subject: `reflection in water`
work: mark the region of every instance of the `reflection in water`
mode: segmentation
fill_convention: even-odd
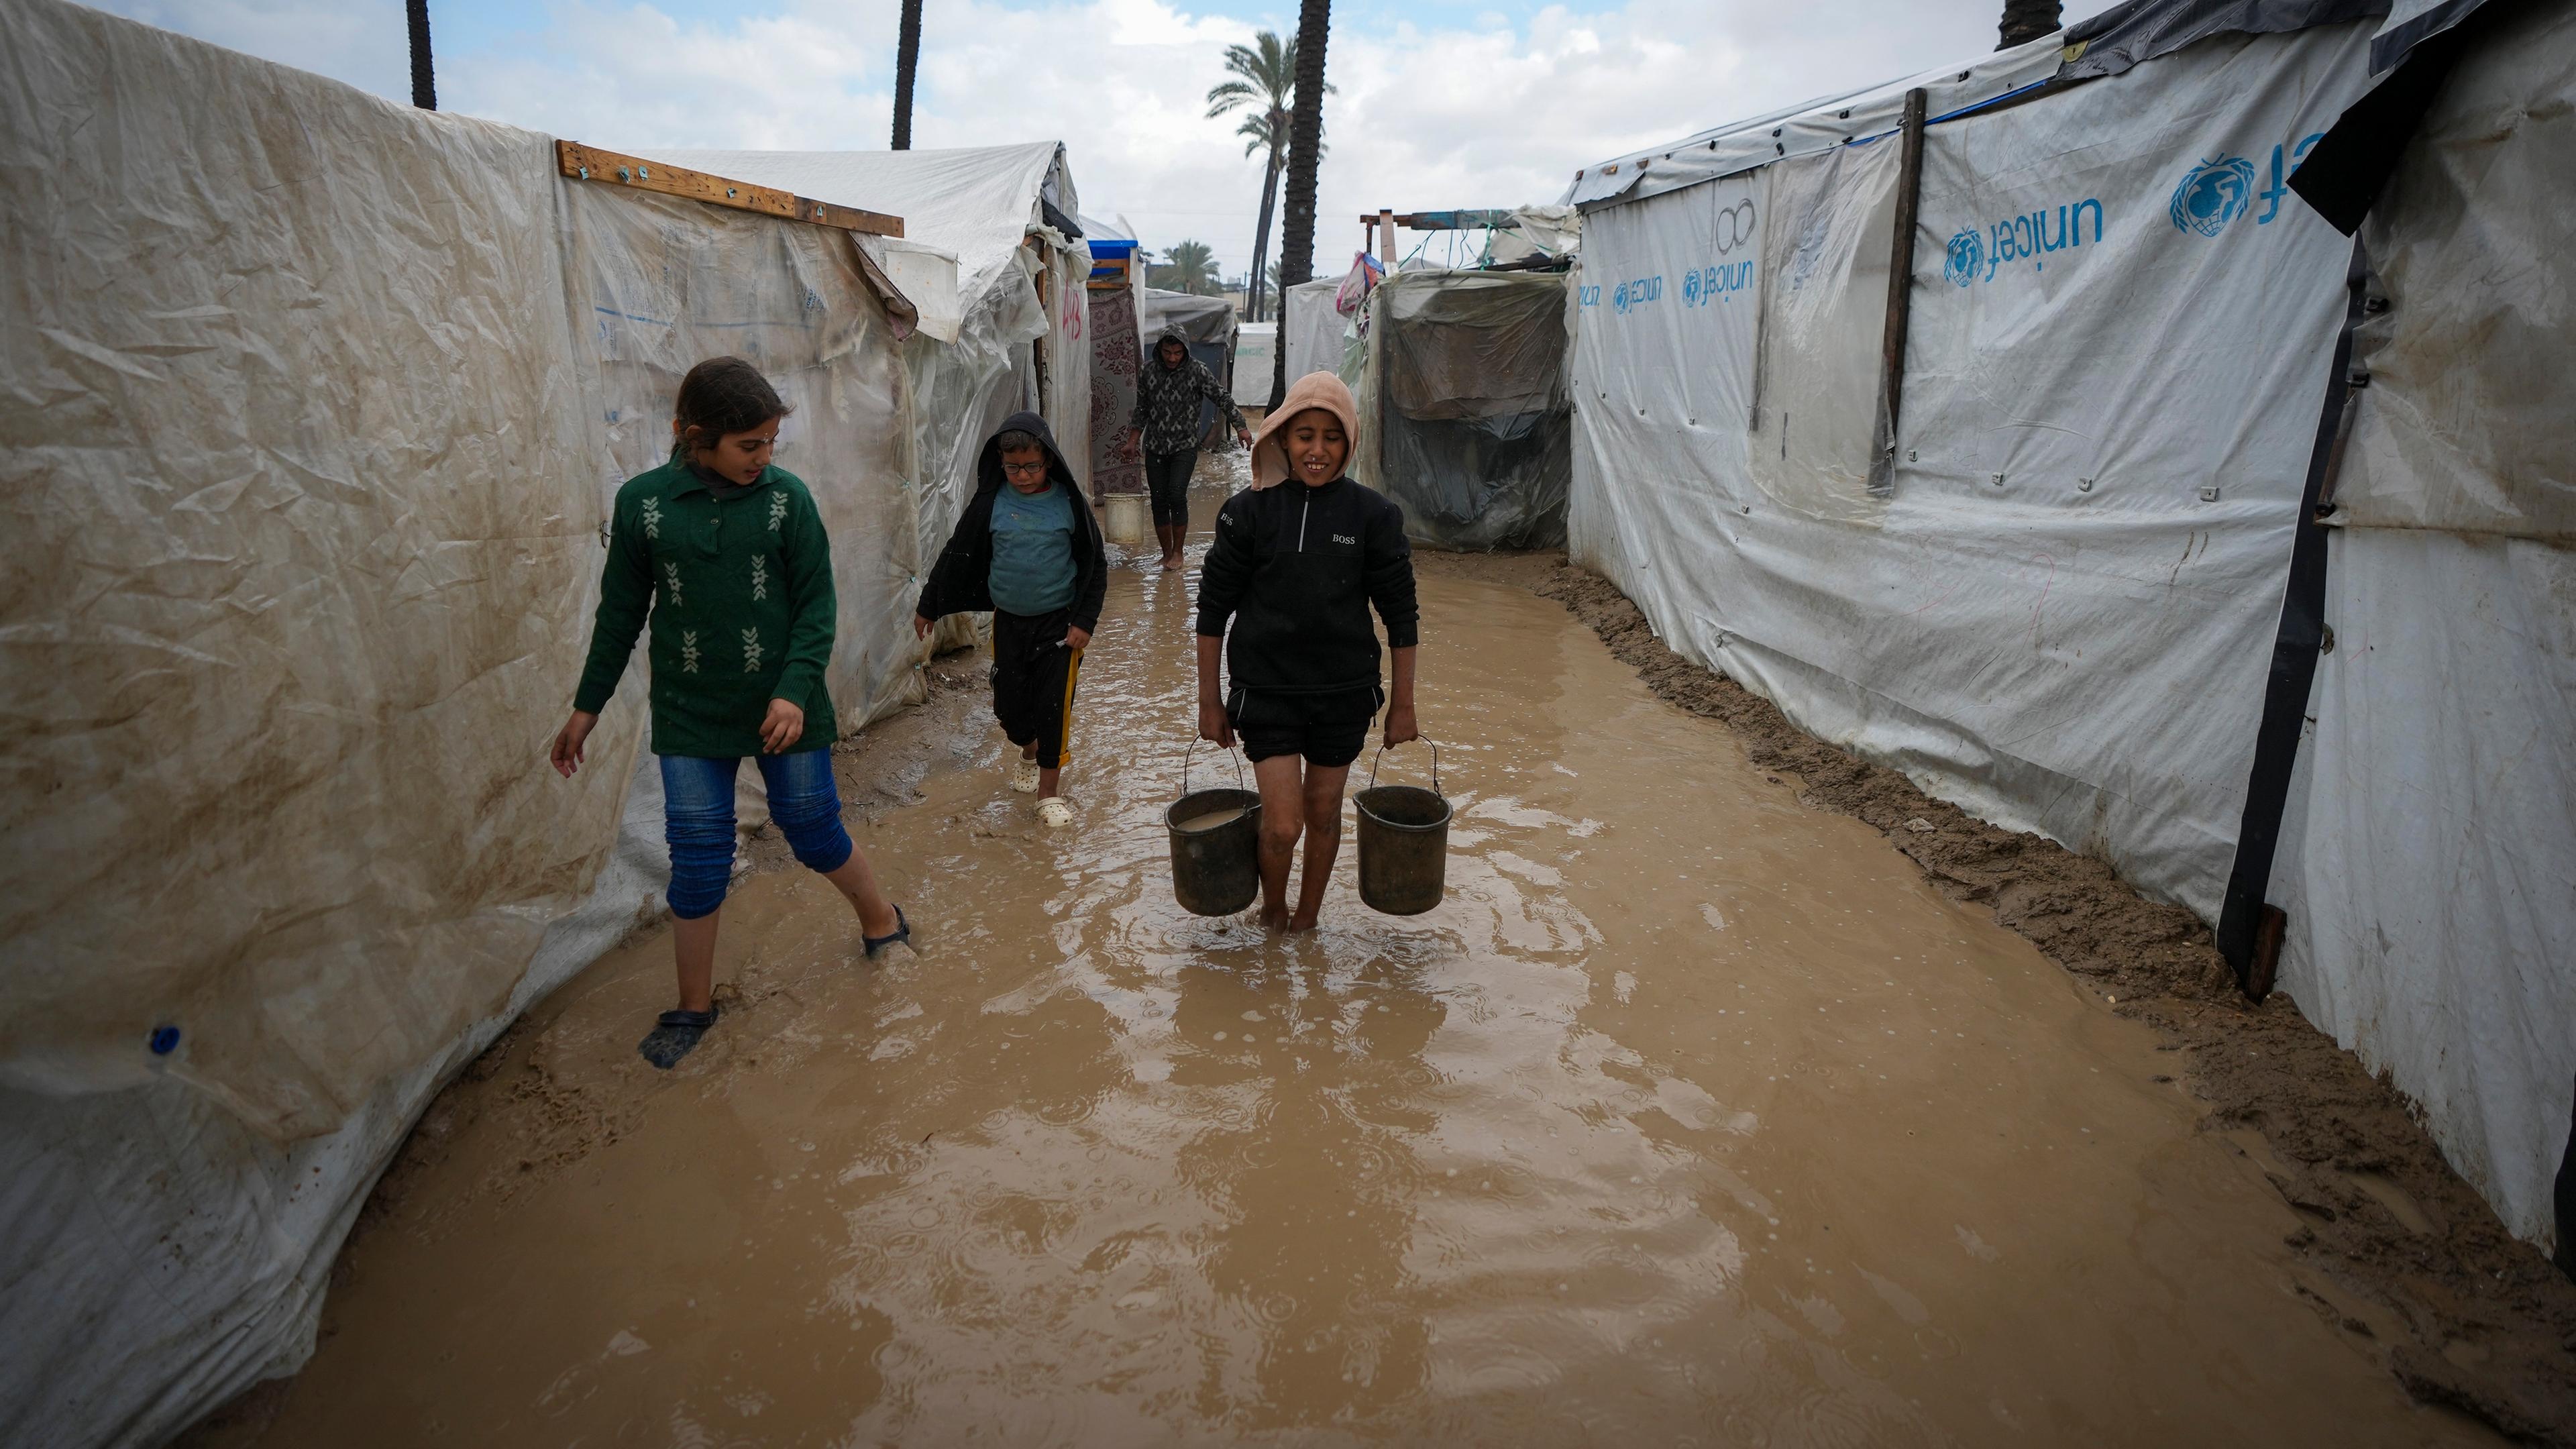
[[[1858,1445],[1896,1443],[2467,1442],[2467,1430],[2422,1416],[2297,1298],[2277,1198],[2201,1135],[2141,1029],[2111,1019],[2019,940],[1939,899],[1864,826],[1808,815],[1717,732],[1658,703],[1553,605],[1498,588],[1427,576],[1421,702],[1456,807],[1447,901],[1422,918],[1377,918],[1357,904],[1348,851],[1316,936],[1278,943],[1173,904],[1160,809],[1180,794],[1190,711],[1188,578],[1125,568],[1085,668],[1067,784],[1078,824],[1050,834],[1002,784],[998,738],[977,706],[973,751],[865,834],[881,873],[912,894],[919,957],[860,964],[838,901],[794,871],[753,878],[739,893],[725,1030],[677,1073],[655,1081],[631,1056],[631,1022],[667,987],[666,946],[642,939],[545,1005],[498,1077],[462,1089],[450,1146],[352,1252],[325,1341],[267,1437],[271,1444],[1449,1443]]]

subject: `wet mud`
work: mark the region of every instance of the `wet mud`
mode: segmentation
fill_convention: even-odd
[[[1899,773],[1862,762],[1798,730],[1767,701],[1665,648],[1632,602],[1607,581],[1552,554],[1423,557],[1424,570],[1515,585],[1562,603],[1663,699],[1733,730],[1757,767],[1797,781],[1802,802],[1872,824],[1949,899],[1978,904],[2102,995],[2118,1014],[2156,1027],[2175,1074],[2212,1108],[2202,1128],[2246,1155],[2301,1221],[2288,1237],[2301,1266],[2327,1281],[2303,1281],[2298,1292],[2321,1319],[2373,1344],[2392,1374],[2419,1400],[2454,1407],[2529,1443],[2576,1444],[2576,1287],[2536,1249],[2511,1237],[2477,1193],[2451,1170],[2398,1091],[2302,1018],[2286,992],[2257,1007],[2243,1001],[2207,930],[2184,908],[2143,900],[2103,863],[2035,835],[2006,831],[1923,794]]]
[[[1184,749],[1192,715],[1189,581],[1137,554],[1114,570],[1108,619],[1083,664],[1066,788],[1077,822],[1049,832],[1014,792],[973,655],[934,663],[928,703],[878,727],[840,758],[854,834],[912,917],[918,950],[864,963],[846,906],[769,842],[725,909],[718,1029],[673,1073],[646,1068],[632,1044],[671,991],[668,935],[645,931],[537,1008],[433,1106],[345,1251],[311,1364],[197,1443],[278,1445],[1484,1443],[2465,1445],[2500,1442],[2485,1424],[2409,1394],[2388,1371],[2406,1311],[2352,1289],[2318,1245],[2366,1207],[2319,1217],[2279,1184],[2313,1168],[2191,1087],[2221,1074],[2002,923],[2010,873],[1972,900],[1774,757],[1659,697],[1632,659],[1523,583],[1426,565],[1420,711],[1455,811],[1444,903],[1402,920],[1360,906],[1346,846],[1318,933],[1284,940],[1173,903],[1162,809],[1234,767]],[[2453,1235],[2453,1202],[2392,1169],[2370,1205],[2402,1200]],[[1422,782],[1419,747],[1389,753],[1381,780]],[[2168,988],[2155,1010],[2218,1009]]]

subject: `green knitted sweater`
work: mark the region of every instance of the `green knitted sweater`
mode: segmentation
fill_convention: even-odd
[[[789,752],[829,747],[837,728],[824,677],[835,635],[836,605],[827,534],[806,485],[785,470],[770,466],[748,492],[721,502],[686,464],[675,461],[626,481],[617,495],[591,648],[573,707],[596,714],[610,698],[649,619],[651,747],[656,754],[724,758],[761,753],[759,730],[772,697],[786,700],[805,710],[804,730]]]

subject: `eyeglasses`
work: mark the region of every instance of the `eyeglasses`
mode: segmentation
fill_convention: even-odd
[[[1001,466],[1006,475],[1027,478],[1036,478],[1045,476],[1048,470],[1048,464],[1044,461],[1027,464],[1016,464],[1005,461]]]

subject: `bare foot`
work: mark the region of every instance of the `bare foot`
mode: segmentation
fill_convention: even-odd
[[[1260,913],[1260,923],[1264,929],[1275,934],[1284,932],[1290,929],[1290,916],[1287,908],[1283,906],[1275,910],[1265,907]]]
[[[1287,932],[1293,934],[1311,932],[1317,929],[1317,915],[1300,913],[1291,917],[1286,926]]]
[[[1162,571],[1180,571],[1183,565],[1179,558],[1166,556],[1161,562]]]

